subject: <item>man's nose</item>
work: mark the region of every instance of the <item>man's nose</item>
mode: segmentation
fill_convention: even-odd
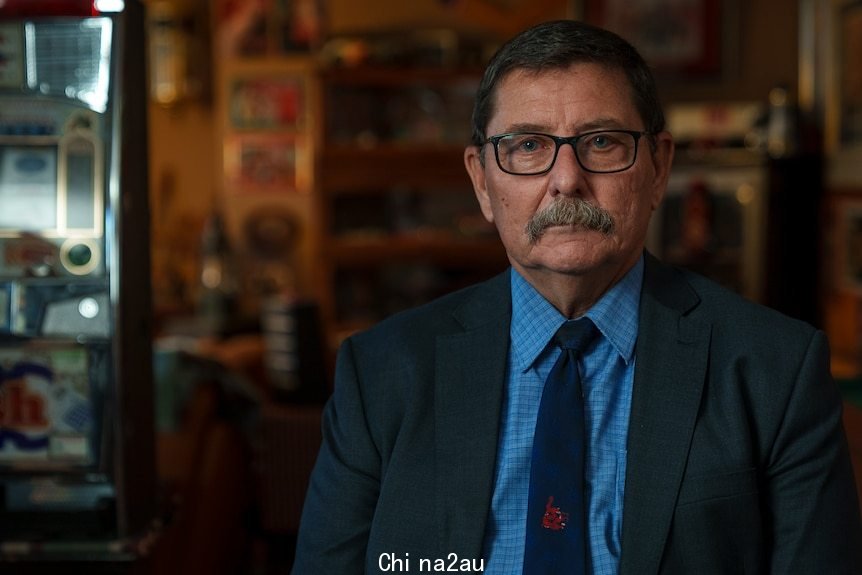
[[[578,161],[573,143],[568,142],[561,145],[558,150],[556,159],[549,173],[549,192],[553,195],[561,194],[566,195],[576,195],[583,179],[584,171]]]

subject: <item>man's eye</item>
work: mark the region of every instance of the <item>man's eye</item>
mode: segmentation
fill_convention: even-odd
[[[529,154],[541,151],[549,147],[549,144],[541,138],[529,136],[518,139],[514,143],[513,148],[515,152]]]
[[[611,143],[610,137],[609,139],[607,135],[601,134],[592,137],[590,141],[590,146],[596,149],[602,149],[608,147]]]
[[[520,143],[519,148],[523,151],[527,152],[531,152],[536,150],[540,147],[538,141],[530,139],[528,140],[524,140]]]

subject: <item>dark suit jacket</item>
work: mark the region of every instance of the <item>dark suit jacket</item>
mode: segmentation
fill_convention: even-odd
[[[841,399],[829,375],[827,342],[821,331],[747,301],[701,277],[664,266],[648,254],[642,296],[629,436],[620,574],[801,573],[859,573],[862,542],[857,496],[841,420]],[[294,573],[305,575],[392,572],[419,572],[420,559],[470,561],[482,558],[483,536],[491,499],[504,386],[511,312],[510,275],[506,274],[399,315],[345,341],[339,354],[335,390],[324,416],[324,441],[310,484],[300,529]]]

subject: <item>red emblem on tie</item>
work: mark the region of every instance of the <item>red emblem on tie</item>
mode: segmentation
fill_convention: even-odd
[[[560,507],[553,507],[554,497],[550,496],[546,504],[545,512],[542,519],[542,528],[549,529],[555,531],[560,531],[564,529],[568,520],[569,514],[560,510]]]

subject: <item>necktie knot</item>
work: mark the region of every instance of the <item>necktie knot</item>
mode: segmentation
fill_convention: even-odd
[[[575,320],[570,320],[565,322],[555,334],[555,340],[558,346],[565,350],[574,351],[577,356],[584,351],[598,334],[598,330],[592,320],[586,317]]]

